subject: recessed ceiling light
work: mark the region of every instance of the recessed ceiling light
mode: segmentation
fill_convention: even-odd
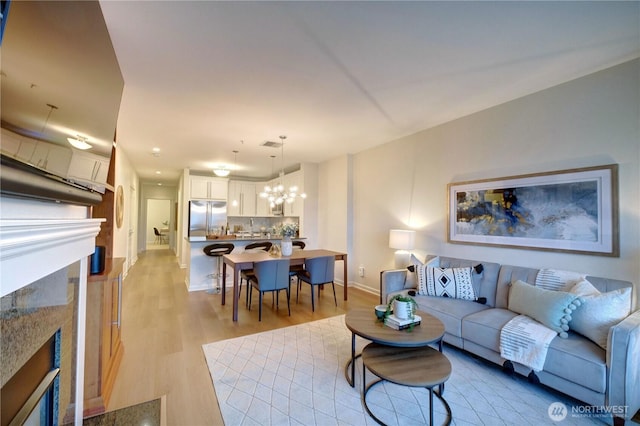
[[[159,171],[155,171],[155,174],[160,175],[161,173],[161,171],[157,170]]]
[[[162,183],[157,183],[158,186],[162,186]]]
[[[153,149],[152,147],[152,152],[160,152],[160,148],[156,147],[154,147]]]

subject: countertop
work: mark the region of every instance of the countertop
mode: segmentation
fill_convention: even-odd
[[[225,236],[225,238],[209,239],[203,236],[193,236],[185,238],[191,243],[203,242],[207,243],[222,242],[238,242],[261,241],[281,241],[283,237],[269,237],[271,238],[263,237],[229,237]],[[307,237],[293,237],[292,240],[305,240]]]
[[[122,272],[124,263],[126,259],[121,257],[115,258],[109,258],[105,259],[105,267],[102,273],[96,274],[90,274],[87,279],[88,283],[97,282],[101,282],[114,276],[116,276]]]

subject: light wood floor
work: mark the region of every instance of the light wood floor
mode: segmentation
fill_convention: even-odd
[[[295,304],[295,288],[292,292],[291,317],[288,316],[283,292],[279,311],[272,308],[271,295],[264,297],[262,322],[258,322],[257,294],[254,290],[252,311],[248,311],[244,304],[244,287],[239,308],[239,321],[235,324],[231,319],[232,313],[231,294],[227,292],[227,305],[220,305],[221,296],[203,292],[187,292],[185,285],[185,271],[180,269],[173,253],[168,250],[154,250],[144,252],[129,272],[123,286],[122,337],[124,356],[115,383],[108,409],[110,411],[157,398],[166,395],[167,425],[223,425],[222,419],[201,346],[206,343],[288,326],[342,314],[350,308],[371,307],[379,303],[378,296],[350,288],[348,302],[342,300],[342,286],[336,286],[338,308],[334,304],[330,285],[326,287],[312,314],[309,287],[304,285],[299,304]]]

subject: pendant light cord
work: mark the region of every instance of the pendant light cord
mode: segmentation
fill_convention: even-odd
[[[50,104],[45,104],[50,108],[44,123],[40,133],[43,134],[46,128],[51,115],[54,109],[58,109],[58,107],[54,105]]]

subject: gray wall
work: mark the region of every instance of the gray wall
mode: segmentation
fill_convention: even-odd
[[[629,280],[635,282],[637,299],[640,273],[640,200],[639,62],[635,60],[468,116],[354,155],[352,163],[348,158],[338,158],[319,167],[319,232],[328,248],[347,250],[351,240],[350,261],[350,282],[378,291],[380,270],[393,267],[393,250],[388,247],[388,231],[392,228],[411,228],[417,230],[416,247],[429,253],[491,261],[507,264],[581,271],[593,275]],[[607,164],[619,163],[620,258],[453,244],[446,243],[447,209],[447,183]],[[350,190],[353,194],[353,205],[344,202]],[[357,276],[358,266],[365,266],[365,277]]]

